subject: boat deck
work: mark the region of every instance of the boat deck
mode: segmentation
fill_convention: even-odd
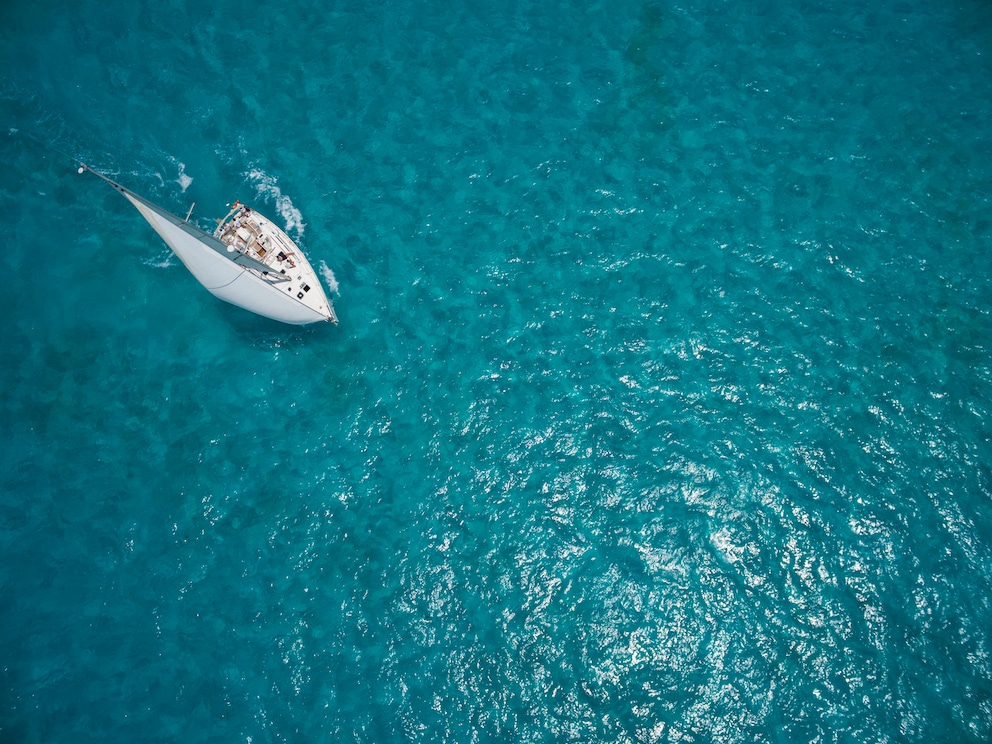
[[[288,283],[284,289],[300,301],[336,323],[337,319],[314,271],[306,258],[293,241],[276,225],[249,207],[237,201],[224,219],[220,221],[214,236],[227,246],[229,251],[237,251],[265,264],[274,272],[267,279],[271,282]]]
[[[214,236],[227,245],[262,262],[281,274],[292,274],[300,259],[296,246],[277,228],[256,212],[237,203],[232,211],[219,226]]]

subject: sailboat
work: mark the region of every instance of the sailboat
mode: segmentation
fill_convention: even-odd
[[[140,213],[199,282],[212,294],[220,299],[262,316],[289,324],[302,325],[320,321],[338,322],[336,315],[313,269],[300,249],[283,230],[254,210],[236,200],[212,236],[189,222],[191,211],[183,220],[84,164],[80,164],[79,173],[90,171],[121,193]]]

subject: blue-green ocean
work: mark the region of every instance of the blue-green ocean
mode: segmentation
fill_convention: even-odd
[[[282,3],[7,0],[0,5],[0,207],[4,272],[0,354],[0,742],[47,742],[988,742],[992,737],[992,9],[988,1],[826,0],[544,2],[287,0]],[[304,248],[334,303],[341,325],[284,326],[222,303],[203,290],[129,203],[74,162],[78,158],[172,211],[209,229],[236,198],[272,217]]]

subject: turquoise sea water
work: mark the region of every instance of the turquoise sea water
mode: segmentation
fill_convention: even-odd
[[[284,2],[41,3],[0,4],[0,206],[6,274],[0,355],[0,739],[4,742],[562,742],[978,742],[992,739],[992,9],[987,2],[660,2],[560,3]],[[220,303],[199,287],[130,205],[51,147],[83,160],[170,209],[209,225],[235,197],[278,219],[303,246],[331,289],[341,325],[292,329]]]

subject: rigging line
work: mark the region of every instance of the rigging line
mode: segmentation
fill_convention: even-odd
[[[26,139],[42,149],[50,151],[52,153],[56,154],[70,162],[78,162],[79,158],[69,154],[49,142],[44,141],[29,132],[16,132]]]
[[[210,289],[222,289],[227,287],[231,285],[243,276],[248,270],[246,267],[236,264],[242,267],[242,272],[226,283],[213,288],[207,288]]]

